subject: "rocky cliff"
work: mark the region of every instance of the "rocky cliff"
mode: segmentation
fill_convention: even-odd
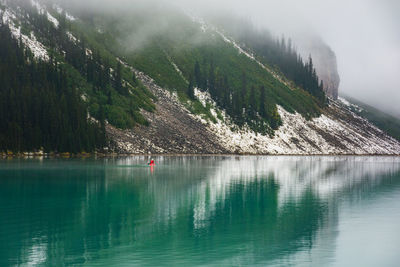
[[[338,93],[340,82],[340,77],[338,71],[337,61],[335,52],[319,37],[315,36],[308,36],[304,38],[300,38],[300,48],[302,52],[303,57],[306,58],[310,55],[312,56],[313,62],[317,72],[317,74],[324,84],[324,89],[327,95],[331,98],[337,100],[338,98]]]

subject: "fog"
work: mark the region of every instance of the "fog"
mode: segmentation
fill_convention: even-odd
[[[65,1],[70,5],[77,5],[82,8],[116,12],[142,7],[149,8],[172,4],[193,12],[232,13],[237,14],[252,21],[258,26],[267,28],[276,35],[283,35],[300,40],[305,34],[316,33],[335,51],[337,57],[339,72],[341,79],[340,94],[351,96],[400,117],[400,53],[400,0],[323,0],[249,0],[245,1],[233,0],[146,0],[89,0],[83,1],[73,0]]]

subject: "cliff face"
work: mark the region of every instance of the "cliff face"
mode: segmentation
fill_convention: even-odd
[[[336,56],[333,50],[320,38],[315,36],[313,37],[301,38],[300,44],[302,52],[303,58],[307,58],[311,54],[315,68],[320,79],[323,80],[325,92],[326,92],[327,96],[336,100],[338,99],[338,91],[340,83],[340,77],[338,71]]]

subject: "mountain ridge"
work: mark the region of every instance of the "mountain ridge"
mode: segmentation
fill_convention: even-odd
[[[337,154],[400,154],[400,143],[352,111],[340,100],[326,100],[311,60],[305,64],[291,48],[283,42],[273,45],[292,69],[286,69],[297,79],[297,83],[288,79],[280,70],[267,64],[268,60],[238,43],[218,29],[192,17],[174,19],[179,23],[192,20],[193,24],[172,30],[185,34],[179,38],[170,31],[137,51],[123,50],[116,41],[112,26],[102,29],[54,5],[50,8],[37,1],[26,2],[22,1],[11,2],[2,0],[1,20],[10,26],[12,34],[31,49],[37,59],[41,59],[53,64],[55,58],[65,71],[71,89],[78,91],[88,110],[88,118],[105,126],[108,138],[107,144],[96,149],[122,153],[245,154],[312,154],[316,155]],[[268,47],[260,46],[260,50],[271,56],[266,52]],[[191,42],[199,36],[203,38],[195,43]],[[299,84],[311,87],[300,88]],[[99,20],[104,18],[93,15]],[[104,23],[112,18],[105,18]]]

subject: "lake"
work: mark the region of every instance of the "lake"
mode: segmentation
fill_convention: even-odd
[[[400,266],[400,157],[322,157],[258,156],[183,157],[161,156],[155,157],[156,167],[147,167],[148,156],[108,159],[17,159],[0,161],[0,266],[21,265],[59,266],[63,265],[114,266],[366,266]]]

